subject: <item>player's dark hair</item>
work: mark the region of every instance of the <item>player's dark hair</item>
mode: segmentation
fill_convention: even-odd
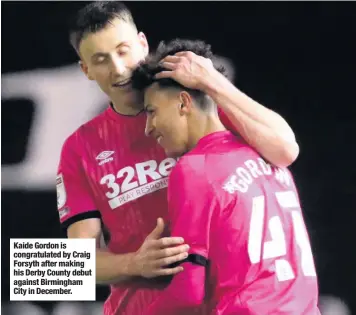
[[[200,40],[195,40],[175,39],[166,43],[162,41],[155,52],[149,55],[144,62],[140,64],[138,68],[133,72],[132,79],[132,84],[133,88],[142,92],[154,83],[157,82],[161,88],[169,88],[176,87],[186,91],[191,94],[191,95],[201,109],[206,110],[211,105],[212,101],[206,94],[199,90],[188,89],[174,80],[169,78],[159,79],[154,78],[155,74],[165,70],[160,64],[160,61],[167,56],[176,54],[177,52],[190,51],[198,55],[212,60],[214,56],[211,50],[211,46]],[[218,67],[214,66],[220,73],[225,74],[225,70],[223,66]]]
[[[70,24],[70,42],[74,49],[78,52],[80,43],[87,33],[95,33],[107,27],[114,19],[118,18],[128,23],[131,23],[136,29],[136,26],[131,13],[127,7],[122,2],[116,1],[94,1],[80,9],[73,18]]]

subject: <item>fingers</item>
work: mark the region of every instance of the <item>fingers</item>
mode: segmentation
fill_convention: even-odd
[[[179,262],[187,258],[188,257],[188,253],[186,252],[173,256],[167,257],[162,258],[158,260],[157,261],[155,266],[158,267],[164,267],[174,263]]]
[[[176,55],[169,55],[167,56],[161,60],[161,63],[166,62],[173,63],[177,63],[181,61],[182,59],[182,58]]]
[[[178,52],[174,55],[177,56],[182,56],[186,55],[187,52],[185,51],[180,51],[182,52]]]
[[[173,71],[162,71],[158,73],[155,76],[156,79],[171,78],[173,77]]]
[[[180,245],[184,243],[184,239],[181,237],[164,237],[154,241],[153,247],[158,248],[165,248]]]
[[[173,56],[180,57],[188,57],[186,58],[192,57],[196,54],[191,51],[180,51],[182,52],[178,52]]]
[[[181,237],[165,237],[158,239],[155,238],[163,231],[164,226],[163,219],[158,219],[156,227],[149,236],[151,239],[146,239],[138,252],[136,264],[140,266],[140,275],[147,278],[150,278],[158,276],[171,275],[177,274],[184,269],[180,266],[172,268],[162,268],[169,265],[183,260],[188,257],[189,245],[184,244],[184,239]]]
[[[164,222],[162,218],[158,218],[157,220],[157,224],[155,228],[147,237],[147,239],[151,239],[156,240],[154,239],[159,239],[161,235],[164,231]]]
[[[156,74],[155,77],[157,79],[170,78],[174,78],[175,73],[174,71],[178,69],[182,63],[183,61],[182,57],[177,56],[177,54],[173,56],[167,56],[161,60],[160,65],[164,68],[172,71],[162,71]]]
[[[173,256],[186,253],[189,251],[189,245],[185,244],[186,245],[182,245],[174,247],[167,248],[157,251],[155,258],[159,259],[160,258],[170,257]]]
[[[190,51],[180,51],[182,52],[178,52],[174,55],[176,56],[179,57],[186,56],[190,56],[188,55],[193,53]]]
[[[178,52],[174,55],[169,55],[162,59],[161,62],[162,63],[166,63],[164,62],[175,64],[180,63],[184,61],[184,59],[192,55],[193,55],[193,53],[189,51],[184,51],[182,52]],[[184,56],[185,58],[183,58]]]
[[[179,273],[183,271],[184,269],[183,267],[179,266],[178,267],[172,268],[164,268],[160,269],[155,272],[155,276],[165,276],[174,275]]]
[[[162,231],[163,233],[165,226],[164,222],[162,218],[158,218],[157,221],[157,226],[159,230],[160,231]]]
[[[164,61],[160,63],[162,67],[166,68],[167,69],[173,70],[177,69],[178,65],[175,63]]]

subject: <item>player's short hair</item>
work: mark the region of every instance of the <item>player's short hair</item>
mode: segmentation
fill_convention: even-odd
[[[155,74],[165,70],[160,64],[160,61],[168,55],[173,55],[179,52],[186,51],[190,51],[200,56],[213,60],[214,56],[211,50],[211,46],[200,40],[195,40],[175,39],[165,43],[163,40],[159,45],[156,51],[148,56],[145,61],[141,63],[137,69],[136,68],[132,75],[132,84],[133,88],[142,92],[154,83],[157,82],[161,88],[177,88],[188,91],[201,109],[206,110],[212,106],[212,100],[204,92],[197,90],[189,89],[172,79],[168,78],[158,79],[154,78]],[[225,75],[225,68],[221,66],[218,67],[215,64],[214,67],[221,73]]]
[[[70,42],[74,49],[79,53],[79,47],[82,40],[88,33],[95,33],[107,27],[113,20],[117,18],[128,23],[131,23],[136,29],[136,25],[130,11],[122,2],[116,1],[94,1],[80,9],[72,19],[70,23]]]

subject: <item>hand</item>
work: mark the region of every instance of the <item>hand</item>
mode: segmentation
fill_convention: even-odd
[[[139,250],[135,253],[133,261],[138,272],[136,273],[146,278],[151,278],[159,276],[175,275],[183,270],[183,267],[179,266],[174,268],[163,268],[166,266],[185,259],[188,255],[189,246],[183,244],[184,242],[183,238],[177,237],[168,237],[160,238],[160,237],[164,230],[164,222],[160,217],[155,228],[146,238]]]
[[[195,89],[203,91],[211,78],[215,74],[213,73],[218,73],[214,67],[212,62],[210,59],[199,56],[192,52],[188,51],[184,52],[179,52],[172,56],[168,56],[161,60],[161,65],[168,70],[156,74],[155,78],[159,79],[166,78],[170,78],[176,81],[186,87],[191,89]]]

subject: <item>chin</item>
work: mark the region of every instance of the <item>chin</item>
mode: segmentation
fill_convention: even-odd
[[[173,158],[178,158],[185,154],[185,152],[181,151],[183,152],[176,150],[171,150],[165,149],[165,152],[168,157]]]

